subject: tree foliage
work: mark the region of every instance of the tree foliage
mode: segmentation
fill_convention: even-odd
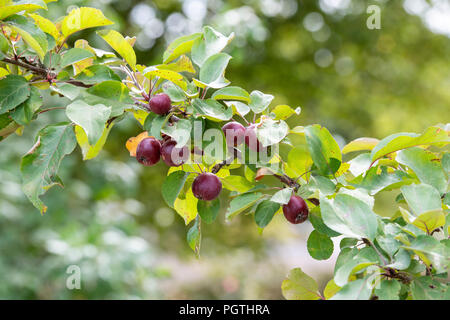
[[[318,260],[328,259],[335,249],[332,238],[343,236],[333,278],[321,294],[314,279],[295,268],[281,286],[286,299],[450,299],[450,292],[446,281],[450,264],[449,217],[449,199],[450,155],[445,148],[450,141],[448,125],[431,126],[422,133],[397,133],[383,139],[363,138],[352,141],[341,150],[330,132],[318,124],[290,128],[285,120],[301,111],[286,105],[270,106],[274,96],[255,90],[251,91],[232,85],[225,73],[232,57],[223,51],[234,35],[224,35],[207,26],[201,32],[175,39],[164,52],[161,65],[145,66],[138,63],[133,48],[135,40],[110,29],[102,29],[96,32],[112,49],[110,53],[93,47],[85,39],[76,39],[72,48],[66,44],[81,30],[112,25],[99,9],[85,7],[74,9],[55,23],[39,15],[35,10],[47,8],[44,1],[5,1],[1,2],[0,67],[0,140],[22,131],[30,122],[39,120],[39,115],[47,111],[42,95],[49,94],[59,96],[68,121],[51,124],[39,131],[32,147],[22,159],[21,170],[24,194],[43,215],[48,209],[40,197],[54,185],[64,185],[58,174],[59,163],[79,145],[86,160],[94,158],[99,154],[113,126],[131,114],[143,131],[136,137],[131,137],[126,146],[131,156],[137,156],[139,142],[150,137],[175,140],[177,147],[188,146],[192,161],[170,168],[161,189],[164,200],[190,225],[186,240],[196,254],[200,255],[201,229],[216,220],[220,207],[226,207],[226,220],[245,214],[252,215],[261,232],[290,200],[294,194],[305,199],[310,211],[309,218],[314,228],[309,237],[307,247],[311,256]],[[217,175],[231,200],[225,204],[216,199],[208,201],[197,198],[191,189],[196,177],[205,171]],[[257,144],[228,145],[220,128],[231,121],[244,123],[255,135]],[[398,211],[388,215],[375,212],[374,205],[380,192],[396,191]],[[164,115],[151,112],[149,101],[159,93],[167,93],[172,103],[171,111]],[[267,179],[278,179],[280,187],[272,188],[263,183]],[[220,135],[206,137],[208,129],[219,129]]]

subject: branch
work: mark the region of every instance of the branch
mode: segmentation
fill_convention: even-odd
[[[8,58],[5,58],[1,60],[3,61],[3,62],[19,66],[25,69],[29,70],[34,73],[37,74],[45,76],[47,76],[48,73],[46,69],[32,65],[27,63],[21,62],[21,61]]]
[[[11,64],[16,65],[30,71],[35,74],[39,75],[42,78],[48,81],[47,77],[51,72],[50,70],[24,62],[18,60],[7,58],[5,58],[0,61]],[[69,79],[69,80],[60,81],[62,82],[74,85],[75,86],[86,88],[89,88],[93,86],[92,84],[86,84],[80,81],[78,81],[73,79]]]

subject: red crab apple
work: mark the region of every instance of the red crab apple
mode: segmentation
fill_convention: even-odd
[[[210,173],[203,173],[198,175],[193,182],[192,186],[192,190],[195,197],[201,200],[210,201],[216,199],[220,193],[222,188],[222,184],[218,177],[214,174]]]
[[[162,144],[161,149],[161,156],[163,160],[168,166],[175,167],[179,166],[185,163],[189,156],[189,149],[186,145],[180,148],[176,147],[177,142],[173,140],[167,140]]]
[[[153,137],[149,137],[142,140],[139,144],[136,150],[136,158],[138,162],[146,166],[151,166],[155,164],[160,160],[161,152],[161,145],[159,141]]]
[[[289,202],[285,205],[283,205],[283,212],[285,217],[290,223],[294,224],[298,224],[303,222],[307,220],[309,212],[307,205],[303,198],[296,195],[292,195]]]
[[[168,113],[171,108],[171,100],[169,96],[167,94],[163,93],[159,93],[151,98],[149,102],[150,109],[155,113],[160,115],[164,115]]]
[[[252,124],[245,129],[245,142],[249,148],[250,150],[258,152],[262,150],[263,148],[262,144],[257,138],[256,129],[256,125]]]
[[[222,131],[223,131],[226,138],[227,144],[235,147],[241,144],[244,140],[246,130],[244,126],[238,122],[234,121],[226,124],[222,127]]]

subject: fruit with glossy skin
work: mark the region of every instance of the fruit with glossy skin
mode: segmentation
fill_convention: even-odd
[[[146,166],[151,166],[155,164],[160,160],[161,152],[161,145],[159,141],[153,137],[149,137],[142,140],[139,144],[136,150],[136,158],[138,162]]]
[[[171,100],[169,96],[167,94],[163,93],[159,93],[151,98],[149,102],[150,110],[157,114],[161,115],[165,115],[166,114],[170,111],[171,107]]]
[[[189,149],[186,145],[181,148],[176,147],[176,141],[172,140],[167,140],[162,144],[161,149],[161,156],[163,160],[168,166],[175,167],[182,165],[186,162],[189,156]]]
[[[285,217],[290,223],[294,224],[298,224],[303,222],[307,220],[309,212],[307,205],[303,198],[296,195],[292,195],[289,202],[283,206],[283,212]]]
[[[245,142],[249,148],[249,149],[253,151],[259,152],[264,149],[263,148],[262,144],[257,138],[256,129],[256,125],[252,125],[248,126],[245,130]]]
[[[226,139],[228,145],[236,147],[237,146],[241,144],[244,140],[246,130],[244,126],[238,122],[234,121],[226,124],[222,127],[222,131],[224,132]]]
[[[201,200],[210,201],[216,199],[219,195],[222,189],[222,184],[218,177],[214,174],[210,173],[203,173],[198,175],[193,182],[192,186],[192,190],[195,197]]]

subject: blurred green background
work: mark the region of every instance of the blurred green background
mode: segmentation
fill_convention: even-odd
[[[260,236],[251,216],[242,216],[227,225],[222,215],[213,225],[204,228],[201,259],[196,259],[185,240],[187,228],[180,217],[163,203],[159,189],[168,169],[162,164],[144,169],[126,152],[125,141],[140,132],[136,121],[130,117],[115,126],[101,156],[84,163],[79,150],[64,160],[60,176],[66,183],[64,190],[53,187],[44,198],[50,209],[44,217],[28,203],[21,191],[19,170],[20,158],[32,146],[35,132],[51,121],[64,120],[63,110],[44,114],[20,136],[11,136],[0,144],[0,299],[7,299],[133,299],[281,299],[280,283],[291,267],[300,267],[324,285],[331,275],[337,251],[327,262],[315,261],[307,254],[305,241],[311,229],[309,225],[291,226],[279,215]],[[236,32],[236,37],[229,52],[233,57],[226,75],[235,85],[276,95],[273,104],[285,104],[302,107],[302,114],[291,121],[293,125],[319,123],[328,127],[340,144],[360,136],[382,137],[398,131],[420,132],[428,126],[450,121],[450,2],[446,0],[365,1],[361,0],[248,0],[244,1],[194,0],[125,1],[119,0],[75,1],[62,0],[50,4],[46,15],[54,20],[75,6],[91,6],[101,8],[123,34],[138,37],[135,46],[139,63],[148,65],[160,63],[162,53],[168,42],[181,35],[196,32],[206,23],[225,33]],[[81,267],[81,290],[66,289],[67,269],[71,264]],[[381,8],[381,30],[369,30],[366,25],[368,6],[374,4]],[[95,47],[104,47],[104,43],[91,32],[80,33]],[[391,203],[381,200],[377,207],[389,210]],[[47,100],[49,106],[56,102]]]

